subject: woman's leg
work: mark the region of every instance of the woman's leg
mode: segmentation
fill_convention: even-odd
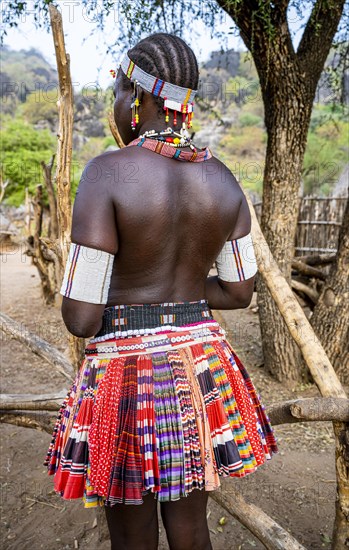
[[[139,505],[129,505],[117,504],[112,507],[105,507],[106,516],[111,540],[111,550],[156,550],[158,546],[158,527],[157,504],[153,494],[143,497],[143,504]]]
[[[161,503],[161,512],[162,518],[166,532],[170,550],[212,550],[206,516],[206,511],[208,496],[208,492],[196,489],[191,492],[188,497],[182,498],[178,501]]]

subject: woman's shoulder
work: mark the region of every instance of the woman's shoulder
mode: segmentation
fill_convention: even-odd
[[[144,154],[145,150],[139,147],[130,147],[127,146],[120,148],[106,151],[95,157],[88,162],[88,164],[94,164],[102,166],[106,166],[125,159],[129,160],[130,158],[135,156]]]
[[[211,158],[203,163],[203,172],[206,178],[214,180],[217,184],[221,183],[223,188],[227,188],[232,190],[238,193],[242,192],[240,184],[237,177],[227,164],[226,164],[216,156],[212,154]]]
[[[106,151],[94,157],[88,161],[87,166],[91,164],[95,164],[100,165],[108,164],[122,157],[125,153],[125,148],[117,148],[119,149],[114,149]]]

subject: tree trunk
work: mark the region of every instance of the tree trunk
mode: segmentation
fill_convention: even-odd
[[[348,199],[339,236],[336,259],[335,263],[331,265],[331,269],[320,295],[320,296],[310,321],[313,327],[315,332],[321,341],[339,377],[343,383],[349,383],[349,287],[348,279],[349,273],[349,199]]]
[[[336,441],[335,458],[337,482],[336,509],[336,514],[333,529],[332,546],[333,550],[341,550],[349,546],[349,423],[333,422],[334,430]]]
[[[312,104],[303,78],[289,68],[288,55],[280,48],[280,57],[275,58],[271,72],[262,84],[265,112],[265,122],[268,134],[268,139],[264,175],[261,227],[271,251],[288,283],[291,284],[291,266],[294,255],[294,247],[299,207],[299,192],[302,168]],[[276,305],[271,299],[266,285],[262,279],[257,278],[257,301],[261,328],[264,362],[266,368],[280,381],[288,380],[294,382],[300,380],[305,373],[305,366],[298,348],[293,341]]]
[[[45,303],[48,304],[53,304],[55,300],[56,288],[55,265],[51,258],[45,257],[44,245],[41,241],[41,237],[43,222],[43,201],[42,186],[41,184],[37,186],[36,194],[33,205],[34,213],[34,235],[28,237],[28,249],[27,254],[32,257],[32,261],[38,271],[41,281],[41,286]]]
[[[344,0],[333,2],[315,2],[297,51],[294,50],[287,20],[288,1],[269,3],[246,0],[242,2],[216,1],[233,18],[240,30],[241,36],[246,46],[252,54],[259,77],[265,112],[265,121],[268,137],[264,174],[261,226],[272,253],[286,279],[290,284],[291,264],[294,253],[294,241],[296,232],[303,160],[310,118],[317,85],[327,57],[343,11]],[[264,281],[258,276],[257,281],[258,304],[265,366],[279,380],[296,381],[300,379],[305,367],[298,349],[291,339],[276,306],[271,299]]]

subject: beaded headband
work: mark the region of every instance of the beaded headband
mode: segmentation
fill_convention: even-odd
[[[197,90],[186,88],[167,82],[147,73],[135,64],[126,54],[121,62],[120,66],[125,75],[132,81],[136,80],[141,87],[155,96],[160,97],[164,99],[164,108],[174,110],[183,113],[191,113],[193,110],[193,100],[197,92]]]

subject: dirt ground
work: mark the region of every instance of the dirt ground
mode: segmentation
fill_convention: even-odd
[[[63,501],[53,491],[52,479],[42,464],[50,441],[50,434],[31,429],[1,424],[1,549],[6,550],[31,550],[48,549],[67,550],[81,548],[88,550],[109,550],[111,543],[101,537],[95,511],[84,509],[80,501]],[[334,454],[334,441],[330,423],[303,423],[275,427],[280,452],[254,473],[244,479],[228,480],[239,487],[246,499],[260,507],[286,529],[308,549],[329,548],[334,515],[335,487]],[[1,310],[59,348],[62,352],[66,352],[66,330],[61,319],[58,307],[46,307],[41,298],[40,282],[36,269],[20,247],[15,247],[0,256],[1,274]],[[314,396],[318,393],[314,385],[301,386],[292,391],[276,381],[264,371],[259,326],[254,297],[251,306],[245,310],[220,312],[222,321],[234,348],[248,369],[266,408],[272,403],[292,398]],[[2,336],[1,359],[2,393],[45,393],[67,389],[67,381],[43,360],[9,337]],[[243,550],[265,548],[259,541],[213,501],[209,499],[208,520],[214,550]],[[159,550],[167,550],[163,526],[161,528]]]

